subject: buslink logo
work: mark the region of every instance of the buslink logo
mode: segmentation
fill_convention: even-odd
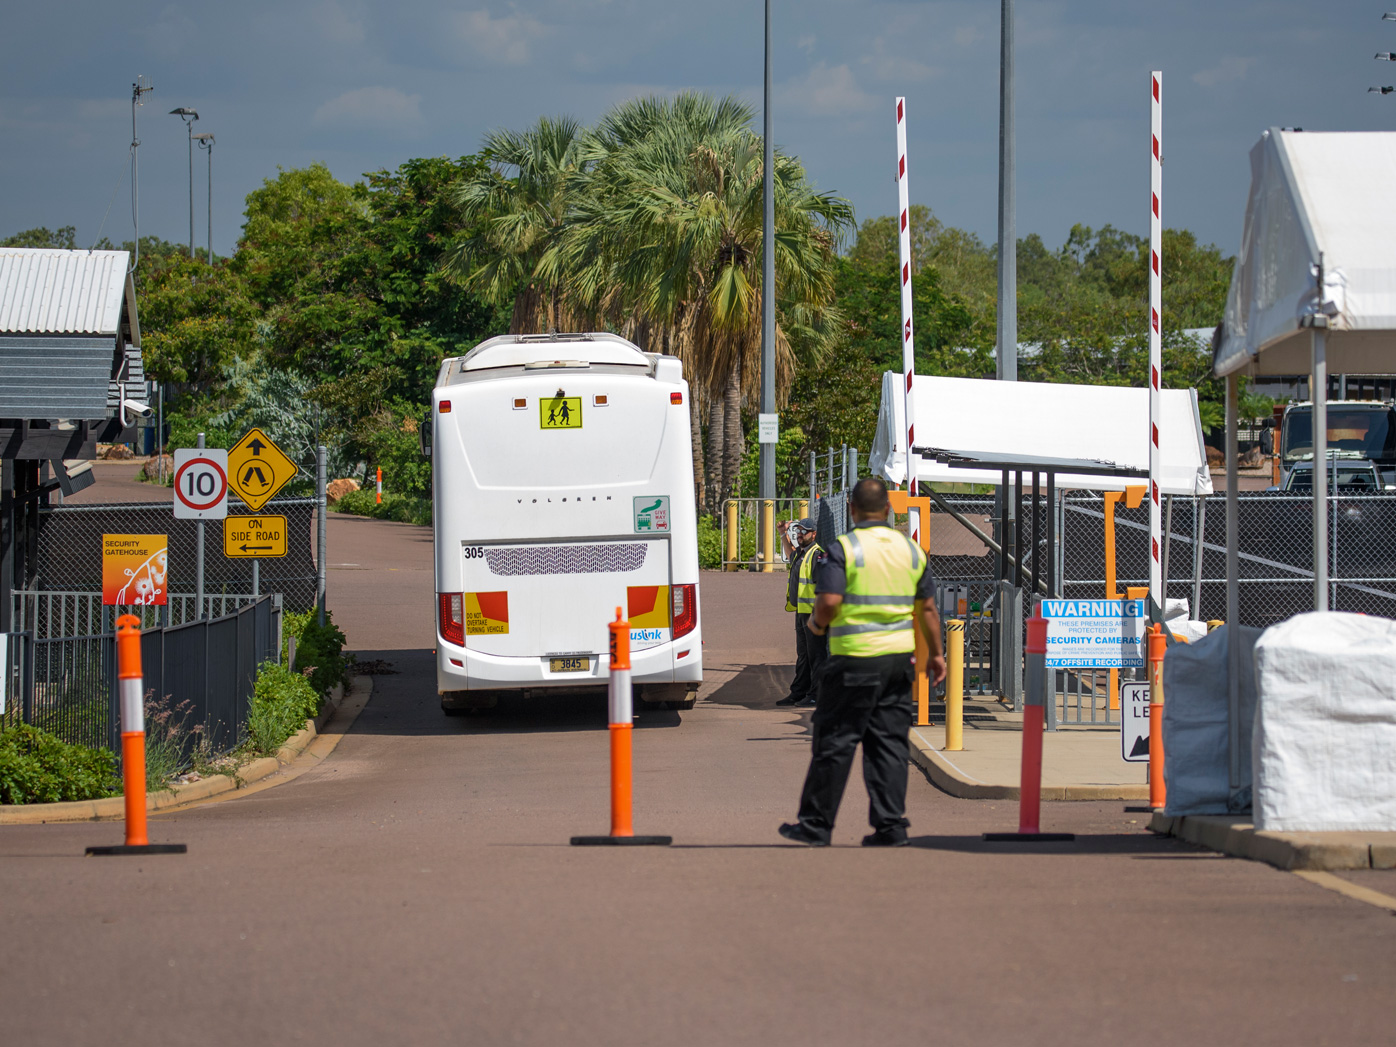
[[[632,641],[657,641],[663,639],[663,630],[657,629],[632,629],[630,632],[630,637]]]

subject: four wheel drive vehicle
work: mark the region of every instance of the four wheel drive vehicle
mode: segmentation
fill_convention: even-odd
[[[1378,493],[1385,489],[1379,471],[1370,460],[1329,460],[1329,490],[1342,494]],[[1283,489],[1287,492],[1310,492],[1313,488],[1313,462],[1296,462],[1287,475]]]
[[[1327,405],[1327,438],[1329,455],[1339,460],[1339,467],[1361,461],[1372,464],[1381,476],[1374,490],[1381,490],[1396,483],[1396,405],[1380,401],[1330,401]],[[1288,405],[1282,418],[1280,439],[1281,473],[1280,488],[1291,490],[1290,474],[1299,465],[1311,473],[1313,452],[1313,403],[1305,402]],[[1301,481],[1310,490],[1311,481]]]
[[[502,693],[563,695],[605,689],[610,667],[608,626],[619,607],[630,624],[631,677],[638,700],[690,708],[703,677],[690,393],[678,358],[645,352],[614,334],[499,336],[441,364],[423,444],[433,463],[437,681],[444,711],[490,707]]]

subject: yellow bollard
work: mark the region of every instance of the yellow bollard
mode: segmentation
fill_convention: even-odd
[[[917,726],[929,726],[929,711],[930,679],[928,670],[929,662],[929,648],[920,628],[915,629],[915,654],[914,692],[917,710]]]
[[[740,538],[738,504],[737,500],[729,500],[726,505],[726,545],[724,563],[724,571],[736,571],[740,569],[739,558],[739,542]]]
[[[775,535],[774,500],[767,499],[761,501],[759,530],[760,538],[759,554],[760,570],[764,573],[774,572],[775,566]]]
[[[961,751],[963,747],[963,712],[965,645],[965,621],[951,618],[946,623],[946,651],[947,663],[946,694],[945,749],[949,751]]]
[[[798,519],[803,519],[809,517],[809,501],[806,499],[800,499],[797,503]]]

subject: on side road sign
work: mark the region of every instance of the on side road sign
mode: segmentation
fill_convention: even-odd
[[[224,554],[230,558],[250,558],[283,557],[287,555],[287,519],[284,515],[269,516],[229,516],[225,519],[224,532]]]
[[[259,509],[298,473],[298,466],[260,429],[255,427],[247,432],[228,453],[228,482],[233,491],[254,511]]]
[[[1122,759],[1127,762],[1147,762],[1149,758],[1149,733],[1150,685],[1146,682],[1127,682],[1120,685],[1121,745]]]
[[[182,448],[174,451],[174,517],[185,519],[221,519],[227,515],[227,494],[229,485],[227,473],[228,452],[220,449],[204,449]]]

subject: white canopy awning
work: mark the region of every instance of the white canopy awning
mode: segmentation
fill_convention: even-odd
[[[967,453],[1106,460],[1125,467],[1148,470],[1148,396],[1147,389],[918,376],[913,380],[916,446],[949,448]],[[1163,390],[1160,416],[1161,494],[1202,495],[1213,493],[1206,459],[1195,390]],[[904,414],[901,375],[889,371],[883,375],[882,398],[870,461],[870,470],[898,486],[906,481]],[[918,457],[915,477],[920,481],[998,484],[1002,475],[998,471],[954,468]],[[1088,475],[1059,475],[1059,489],[1121,490],[1142,480]]]
[[[1252,177],[1242,236],[1214,362],[1215,374],[1306,374],[1311,368],[1311,333],[1306,318],[1320,313],[1327,317],[1327,362],[1331,373],[1390,373],[1396,364],[1396,219],[1392,196],[1396,183],[1396,132],[1319,133],[1270,129],[1250,151]],[[1321,301],[1317,289],[1321,254],[1324,286]]]

